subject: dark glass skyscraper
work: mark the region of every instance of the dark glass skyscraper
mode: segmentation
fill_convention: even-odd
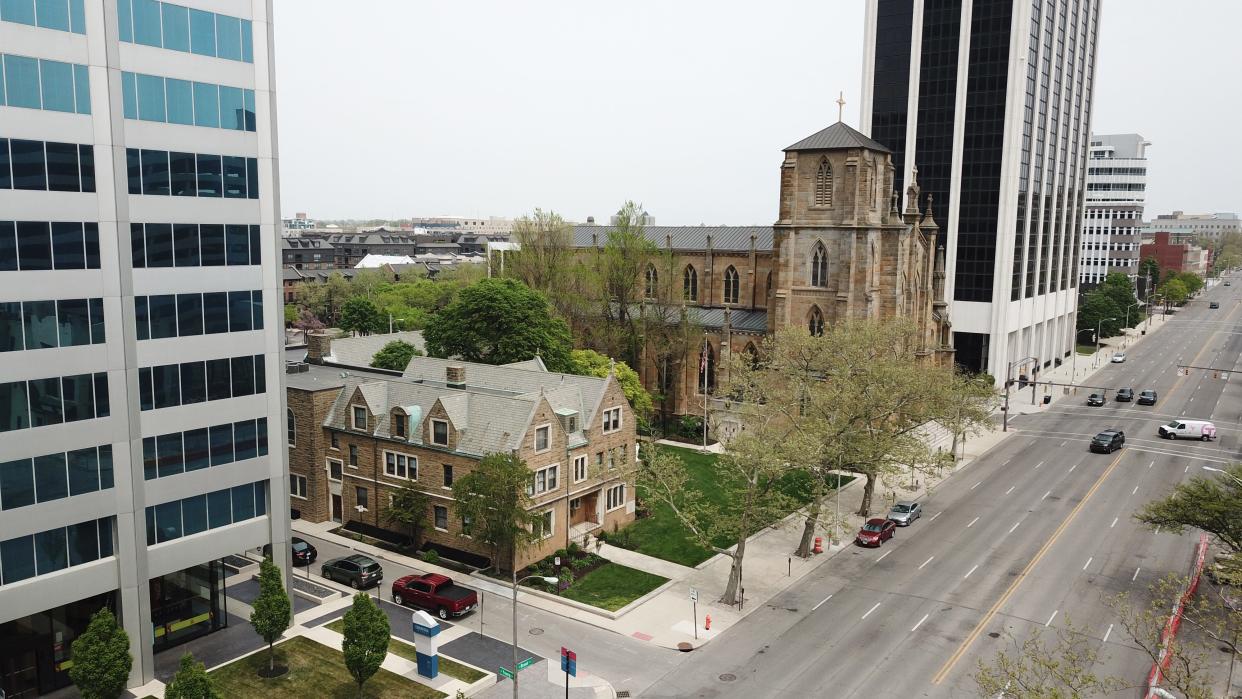
[[[989,372],[1002,381],[1010,362],[1034,356],[1045,368],[1067,356],[1074,346],[1077,270],[1100,0],[868,0],[862,130],[893,150],[900,194],[916,178],[922,192],[933,196],[936,218],[944,226],[947,251],[947,283],[958,363],[970,369]]]

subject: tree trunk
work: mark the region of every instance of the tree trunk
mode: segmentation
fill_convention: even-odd
[[[274,643],[269,642],[269,672],[274,674]]]
[[[861,506],[857,514],[865,519],[869,517],[872,498],[876,482],[876,477],[874,473],[865,474],[866,479]]]
[[[804,527],[800,543],[796,551],[796,555],[802,558],[807,558],[811,555],[813,538],[819,519],[822,506],[822,502],[823,496],[822,492],[816,492],[813,499],[804,522]]]
[[[747,538],[744,531],[739,536],[736,551],[732,555],[732,562],[728,582],[721,599],[722,603],[733,605],[741,602],[741,584],[743,569],[743,563]]]

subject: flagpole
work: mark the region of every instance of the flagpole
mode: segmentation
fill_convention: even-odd
[[[705,343],[702,357],[703,381],[704,408],[703,425],[703,450],[706,451],[707,445],[708,400],[708,371],[709,353],[710,348],[707,332],[704,333]]]

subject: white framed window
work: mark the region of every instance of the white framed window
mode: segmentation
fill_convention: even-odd
[[[433,507],[434,513],[434,527],[440,531],[447,531],[448,510],[446,506],[437,505]]]
[[[402,479],[417,480],[418,458],[415,456],[386,451],[384,452],[385,474],[390,477]]]
[[[449,442],[449,423],[445,420],[431,419],[431,440],[432,444],[443,446],[447,446]]]
[[[608,409],[603,412],[603,432],[606,433],[614,432],[622,428],[622,411],[620,407],[616,407]]]
[[[328,480],[336,482],[341,482],[342,476],[343,462],[338,459],[327,459]]]
[[[542,425],[535,429],[534,447],[536,452],[543,452],[550,449],[550,425]]]
[[[581,482],[587,479],[588,475],[587,460],[587,456],[585,455],[574,457],[573,466],[573,478],[575,483]]]
[[[548,510],[541,513],[540,528],[539,534],[541,538],[546,539],[554,536],[555,523],[554,510]]]
[[[554,464],[533,472],[531,483],[527,487],[527,495],[538,495],[556,489],[558,484],[558,480],[559,464]]]
[[[352,408],[352,425],[353,429],[365,431],[367,428],[367,409],[363,406],[354,405]]]
[[[626,502],[625,484],[619,484],[608,489],[606,495],[606,510],[609,511],[617,509],[624,506]]]
[[[290,492],[291,496],[303,499],[307,499],[308,495],[308,481],[305,476],[290,474]]]

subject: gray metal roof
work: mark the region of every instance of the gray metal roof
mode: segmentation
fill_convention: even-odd
[[[864,148],[887,153],[891,153],[890,149],[842,122],[838,122],[784,149],[784,152],[808,150],[824,150],[854,148]]]
[[[647,240],[662,249],[669,245],[675,250],[707,250],[707,237],[711,235],[711,248],[716,251],[749,251],[753,235],[756,250],[765,252],[773,250],[773,230],[771,226],[645,226],[643,230]],[[590,225],[579,225],[574,227],[574,247],[592,247],[594,235],[598,245],[602,247],[607,242],[608,234],[615,230],[612,226]]]
[[[730,326],[732,330],[752,332],[767,332],[767,310],[730,309]],[[724,324],[724,308],[715,308],[688,307],[687,311],[692,320],[705,328],[714,329],[722,328]]]

